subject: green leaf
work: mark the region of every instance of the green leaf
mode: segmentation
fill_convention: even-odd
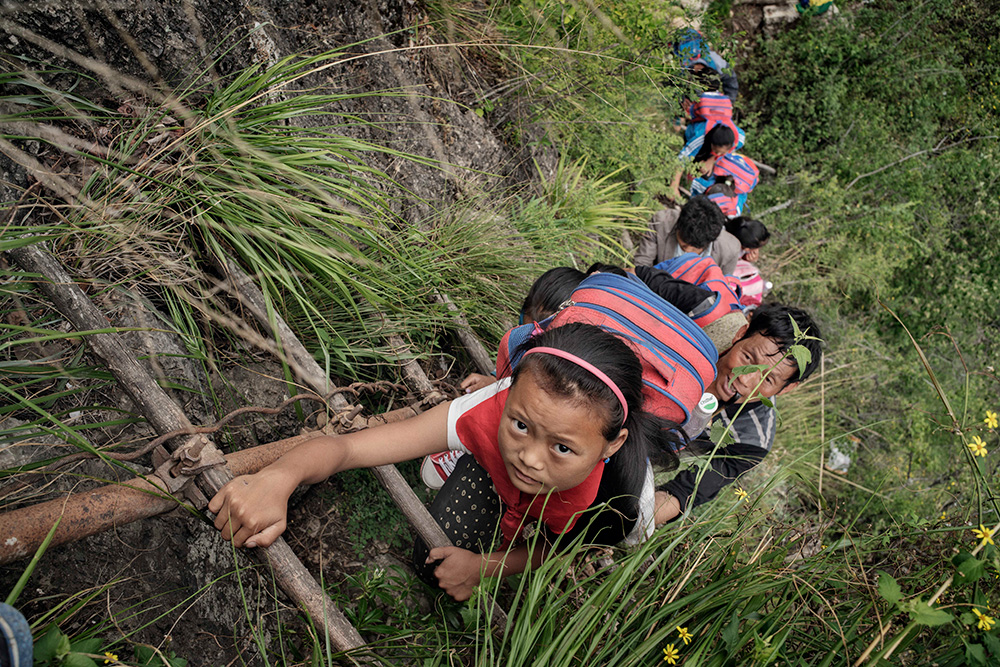
[[[983,633],[981,636],[982,640],[992,656],[1000,658],[1000,639],[993,634]]]
[[[771,368],[771,366],[766,364],[754,364],[750,365],[740,366],[733,369],[732,374],[733,378],[756,372],[764,372]]]
[[[54,660],[56,656],[56,652],[59,646],[61,638],[64,636],[58,628],[54,625],[50,625],[44,636],[35,643],[34,648],[34,662],[48,663]]]
[[[734,442],[734,438],[731,431],[719,421],[714,421],[711,426],[711,430],[710,435],[712,442],[721,444],[719,446],[725,446]]]
[[[61,664],[64,667],[97,667],[96,662],[91,658],[81,653],[69,653],[63,660]]]
[[[933,626],[938,626],[948,624],[953,620],[953,616],[949,613],[939,609],[935,609],[918,599],[910,610],[910,615],[912,620],[920,625]]]
[[[732,614],[731,619],[727,626],[721,633],[727,649],[731,654],[734,650],[739,640],[739,618],[738,614],[735,610]]]
[[[966,650],[965,655],[967,664],[987,665],[987,657],[984,648],[981,644],[966,644]]]
[[[882,597],[893,605],[898,604],[902,597],[902,592],[900,587],[896,580],[891,576],[883,571],[879,571],[878,586],[879,593]]]
[[[151,647],[144,645],[136,645],[134,650],[135,662],[141,667],[145,667],[149,665],[154,657],[155,653]]]
[[[86,639],[78,640],[72,643],[70,649],[72,652],[81,653],[98,653],[104,641],[99,638],[88,638]]]
[[[57,660],[61,659],[69,653],[71,649],[70,641],[68,636],[60,632],[55,651],[55,655]]]
[[[802,336],[802,332],[797,323],[794,317],[789,316],[793,329],[794,340],[799,340]]]
[[[806,366],[810,363],[812,358],[810,350],[804,346],[796,344],[790,347],[790,352],[798,364],[800,375],[805,372]]]
[[[979,579],[985,574],[986,568],[986,563],[969,555],[969,557],[961,560],[956,569],[957,575],[954,581],[958,584],[965,584],[973,582]],[[960,553],[953,561],[962,555]]]

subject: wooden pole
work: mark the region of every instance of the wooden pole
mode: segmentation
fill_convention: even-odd
[[[117,334],[103,333],[85,337],[94,355],[102,360],[156,431],[161,434],[192,427],[191,423],[176,404],[149,375],[125,346]],[[271,567],[279,584],[315,621],[324,625],[332,643],[338,650],[345,651],[361,647],[364,643],[360,635],[329,598],[316,581],[283,541],[279,539],[269,547],[257,550]],[[108,322],[54,257],[35,246],[27,246],[8,251],[9,256],[26,271],[39,274],[45,278],[36,284],[68,321],[79,331],[107,329]],[[205,469],[197,478],[198,485],[208,498],[218,492],[233,476],[226,466]],[[210,441],[202,451],[203,460],[214,453],[222,456]]]
[[[297,369],[303,376],[299,379],[315,391],[322,391],[330,385],[329,378],[279,315],[275,313],[269,317],[263,295],[252,279],[234,262],[227,259],[224,263],[218,260],[220,269],[230,278],[240,300],[248,309],[262,327],[266,327],[274,336],[279,336],[282,349],[297,361]],[[393,465],[383,465],[371,469],[428,547],[451,546],[451,542],[439,525]],[[437,393],[432,384],[418,364],[411,360],[407,363],[401,362],[405,376],[422,394]],[[507,627],[507,615],[494,601],[489,600],[491,623],[495,632],[502,633]],[[339,412],[351,407],[341,395],[337,394],[330,399],[331,406]],[[394,336],[389,338],[394,350],[399,354],[405,345],[400,337]]]

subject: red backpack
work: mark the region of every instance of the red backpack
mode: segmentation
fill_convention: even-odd
[[[626,277],[608,273],[596,273],[585,278],[573,293],[567,305],[554,315],[539,323],[522,325],[507,332],[501,341],[497,361],[497,378],[507,377],[521,360],[517,352],[523,341],[543,330],[573,322],[593,324],[613,333],[631,344],[643,366],[643,410],[682,425],[687,422],[691,411],[715,376],[718,353],[712,342],[690,318],[650,289],[633,275]]]
[[[738,217],[741,213],[738,196],[729,196],[721,192],[714,192],[705,196],[716,204],[728,218]]]
[[[733,108],[731,99],[721,93],[709,92],[704,92],[699,99],[691,108],[690,113],[691,117],[694,122],[713,121],[717,122],[722,121],[732,121]]]
[[[731,281],[711,257],[704,257],[691,253],[685,253],[677,257],[657,264],[654,268],[666,271],[674,278],[699,286],[707,290],[717,293],[719,297],[713,307],[709,311],[702,313],[694,320],[700,327],[704,327],[731,312],[743,310],[740,301],[740,292],[739,281],[735,279]]]
[[[759,179],[759,169],[751,159],[738,153],[733,152],[717,158],[713,171],[714,176],[733,176],[733,186],[735,194],[749,194],[756,186]]]

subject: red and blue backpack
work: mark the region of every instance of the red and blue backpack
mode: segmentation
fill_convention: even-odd
[[[711,309],[698,315],[693,321],[702,328],[732,312],[742,312],[739,279],[727,277],[712,257],[705,257],[692,253],[685,253],[677,257],[656,264],[654,268],[666,271],[673,277],[698,286],[718,294],[718,298]]]
[[[539,323],[522,325],[508,331],[501,340],[497,362],[497,378],[508,376],[521,360],[517,352],[520,345],[535,333],[572,322],[590,323],[611,332],[630,343],[643,365],[643,410],[681,425],[687,422],[691,411],[715,376],[718,354],[714,345],[697,324],[674,306],[651,290],[634,275],[626,277],[608,273],[597,273],[586,277],[572,294],[570,301],[554,315]]]
[[[732,121],[733,108],[731,99],[721,93],[709,92],[703,92],[697,102],[691,107],[690,112],[691,119],[695,122],[720,121]]]
[[[711,201],[718,205],[727,218],[733,218],[741,215],[741,207],[738,196],[729,196],[722,192],[714,192],[705,196]]]
[[[713,170],[713,176],[733,176],[733,191],[738,195],[750,193],[757,185],[759,178],[759,169],[751,159],[738,153],[732,152],[718,158],[715,163]]]

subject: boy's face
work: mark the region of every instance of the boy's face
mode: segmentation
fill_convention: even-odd
[[[737,377],[733,376],[733,370],[741,366],[758,365],[774,366],[783,356],[774,340],[759,333],[756,333],[737,342],[719,359],[716,378],[706,390],[716,396],[721,403],[744,403],[765,397],[769,398],[794,389],[799,382],[788,383],[797,374],[797,365],[791,356],[781,360],[778,366],[769,370],[751,372]],[[755,390],[763,374],[767,375],[760,387]]]

